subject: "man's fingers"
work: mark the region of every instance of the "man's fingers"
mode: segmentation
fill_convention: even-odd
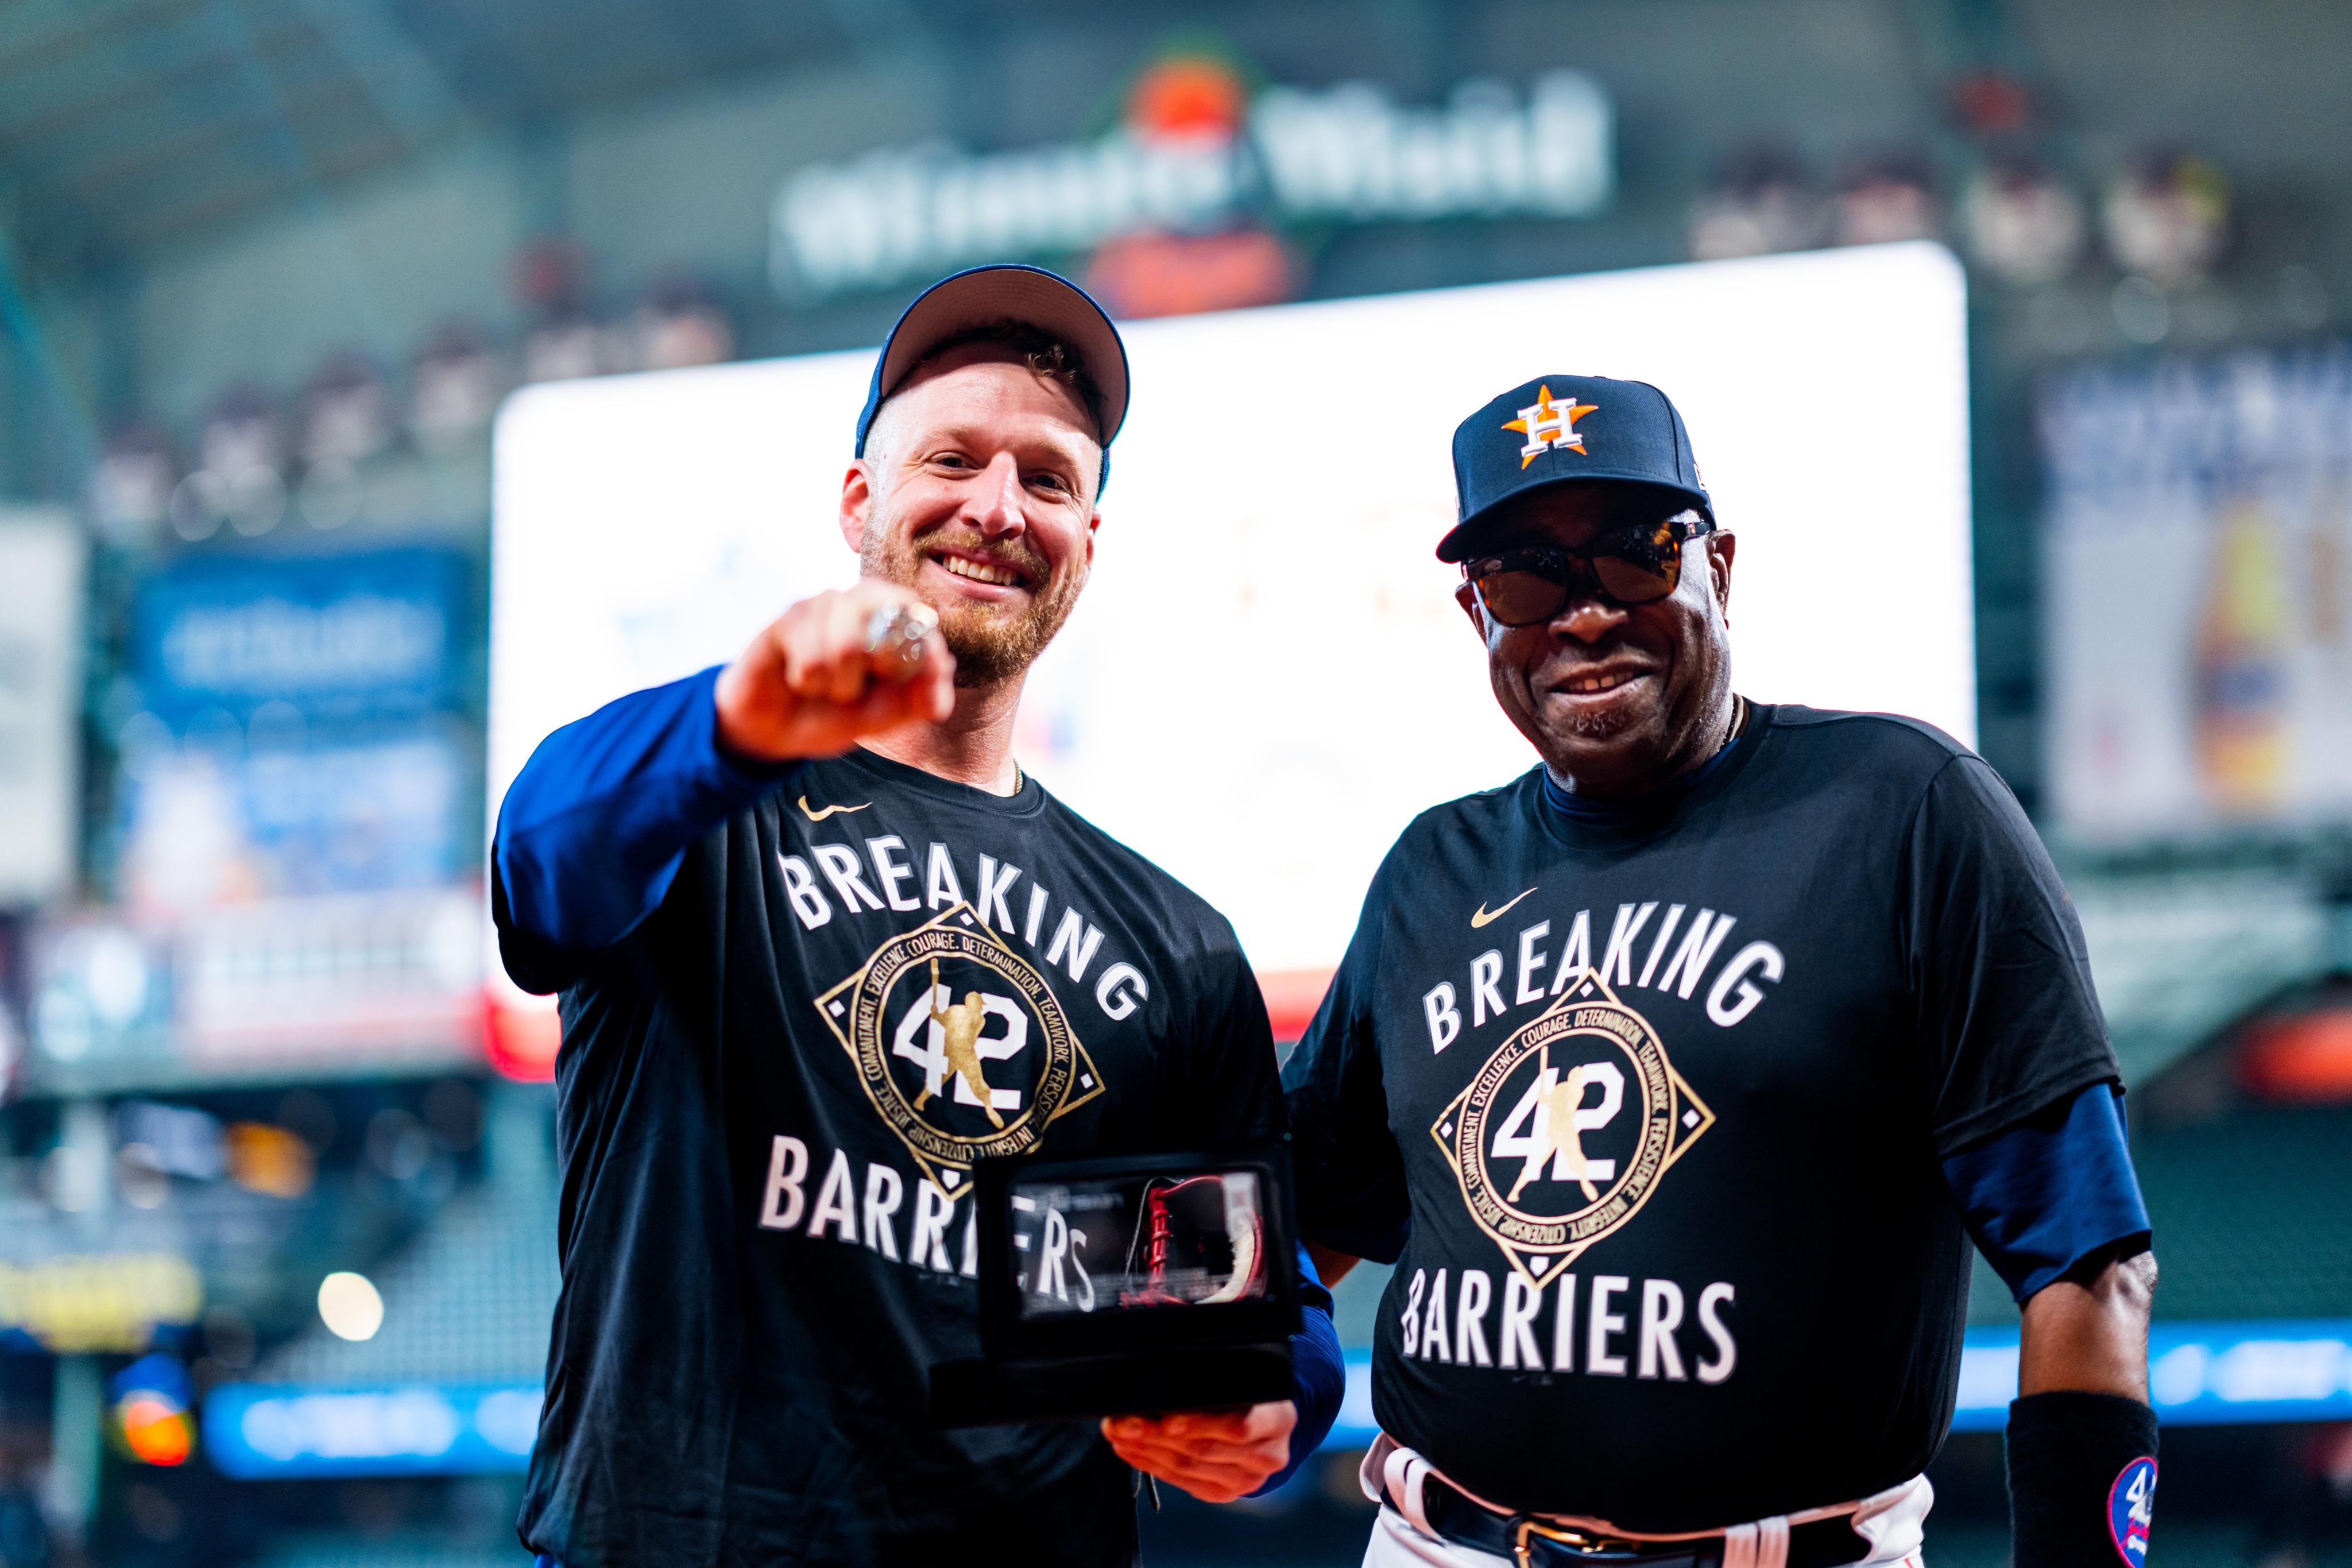
[[[1125,1457],[1137,1455],[1150,1461],[1153,1466],[1214,1467],[1223,1466],[1256,1469],[1262,1475],[1279,1468],[1287,1457],[1287,1440],[1282,1437],[1246,1444],[1147,1437],[1113,1437],[1112,1446]]]
[[[1295,1402],[1285,1400],[1260,1404],[1252,1407],[1244,1418],[1242,1435],[1245,1440],[1287,1436],[1296,1427],[1297,1416]]]
[[[1249,1494],[1262,1486],[1276,1467],[1253,1468],[1166,1465],[1129,1458],[1127,1461],[1141,1470],[1206,1501],[1223,1503]]]
[[[778,624],[780,648],[784,656],[784,684],[793,695],[810,701],[846,704],[856,700],[865,690],[868,663],[863,645],[863,615],[847,594],[829,590],[793,607]]]
[[[805,705],[800,722],[828,733],[840,731],[840,744],[913,722],[940,723],[951,714],[954,703],[953,658],[936,633],[925,640],[923,661],[907,680],[892,680],[874,674],[863,643],[871,610],[858,611],[845,595],[834,595],[834,602],[807,615],[789,618],[777,631],[787,652],[787,685]]]
[[[867,644],[876,612],[902,606],[919,612],[919,622],[936,619],[917,595],[898,585],[866,579],[848,591],[827,591],[795,604],[765,629],[722,675],[716,695],[720,738],[745,755],[766,758],[836,755],[865,737],[914,723],[939,723],[951,716],[956,699],[953,656],[936,629],[920,639],[920,657],[910,671],[888,654],[887,674]]]
[[[1166,1479],[1231,1485],[1250,1490],[1281,1467],[1272,1457],[1251,1450],[1226,1450],[1227,1457],[1212,1457],[1145,1446],[1113,1443],[1114,1451],[1129,1464]]]
[[[847,704],[857,700],[866,690],[872,665],[865,646],[865,634],[873,607],[856,594],[841,594],[832,603],[826,639],[832,654],[829,687],[823,695],[836,703]]]
[[[1282,1460],[1289,1456],[1289,1438],[1263,1438],[1255,1443],[1215,1443],[1178,1438],[1153,1438],[1150,1437],[1116,1437],[1110,1439],[1111,1448],[1148,1454],[1177,1465],[1266,1465],[1272,1469],[1282,1469]]]
[[[793,695],[808,700],[847,706],[860,701],[879,672],[868,641],[877,611],[920,602],[902,590],[868,580],[847,591],[827,591],[796,606],[779,623],[779,646],[784,656],[785,685]]]
[[[1164,1417],[1125,1416],[1103,1420],[1100,1427],[1118,1456],[1138,1469],[1169,1481],[1206,1500],[1222,1503],[1254,1491],[1286,1463],[1297,1418],[1296,1406],[1288,1400],[1254,1406],[1247,1411],[1184,1412]]]
[[[1251,1453],[1247,1458],[1215,1458],[1139,1448],[1113,1448],[1118,1456],[1135,1468],[1165,1479],[1184,1481],[1216,1481],[1247,1490],[1255,1489],[1282,1467],[1274,1456]]]
[[[1111,1418],[1106,1424],[1106,1435],[1139,1437],[1212,1438],[1234,1442],[1266,1434],[1251,1430],[1251,1421],[1264,1406],[1256,1406],[1248,1411],[1218,1411],[1181,1412],[1160,1417],[1129,1416]]]
[[[796,605],[771,628],[771,641],[782,660],[784,685],[794,696],[811,699],[820,696],[825,681],[824,608],[819,600]]]

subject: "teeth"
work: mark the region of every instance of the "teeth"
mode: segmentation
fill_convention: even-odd
[[[1019,583],[1019,576],[1008,569],[994,567],[957,557],[937,558],[945,570],[954,574],[992,584],[1011,586]]]
[[[1632,677],[1596,677],[1583,678],[1571,684],[1571,690],[1580,693],[1598,693],[1614,689]]]

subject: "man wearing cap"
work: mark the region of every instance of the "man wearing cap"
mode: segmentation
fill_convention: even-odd
[[[1513,783],[1429,810],[1404,832],[1374,880],[1344,964],[1285,1075],[1298,1166],[1300,1226],[1329,1281],[1365,1257],[1396,1263],[1379,1312],[1371,1395],[1383,1435],[1361,1469],[1380,1509],[1367,1564],[1645,1563],[1773,1568],[1914,1559],[1932,1492],[1923,1476],[1953,1417],[1972,1236],[2022,1305],[2022,1349],[2009,1437],[2019,1568],[2144,1562],[2156,1470],[2144,1353],[2155,1261],[2117,1108],[2117,1077],[2074,913],[2037,836],[1999,778],[1965,747],[1916,720],[1753,703],[1733,694],[1728,620],[1736,541],[1718,527],[1681,419],[1662,392],[1641,383],[1555,374],[1507,392],[1460,424],[1453,442],[1460,518],[1437,552],[1464,570],[1457,598],[1486,650],[1493,694],[1540,761]]]
[[[545,1565],[1132,1562],[1138,1469],[1221,1501],[1274,1484],[1328,1428],[1342,1382],[1326,1293],[1307,1278],[1307,1331],[1294,1342],[1299,1397],[1243,1412],[942,1432],[929,1422],[929,1367],[979,1354],[972,1166],[979,1157],[1198,1147],[1279,1132],[1282,1108],[1265,1005],[1230,925],[1197,896],[1055,801],[1011,756],[1010,736],[1027,667],[1066,620],[1088,576],[1108,451],[1128,406],[1127,359],[1112,325],[1079,289],[1040,269],[997,266],[947,278],[910,306],[879,355],[838,511],[861,580],[793,605],[729,665],[619,700],[544,741],[504,798],[493,852],[493,905],[506,966],[520,985],[561,993],[563,1044],[557,1064],[563,1283],[520,1532]]]

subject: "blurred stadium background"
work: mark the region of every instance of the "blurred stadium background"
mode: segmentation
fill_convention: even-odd
[[[495,413],[518,385],[869,346],[922,281],[965,260],[1021,256],[1069,268],[1131,319],[1914,239],[1947,243],[1966,265],[1977,741],[2035,815],[2074,892],[2128,1079],[2133,1136],[2164,1260],[2153,1386],[2168,1427],[2158,1558],[2169,1564],[2352,1563],[2352,10],[2332,0],[1452,0],[1108,5],[1091,0],[0,0],[0,1564],[519,1565],[510,1521],[535,1418],[556,1264],[548,1020],[492,989],[482,921]],[[1154,1563],[1354,1563],[1368,1517],[1351,1472],[1370,1414],[1360,1399],[1322,1458],[1276,1498],[1217,1511],[1175,1499],[1145,1526]],[[1980,1269],[1960,1426],[1937,1469],[1930,1560],[1957,1567],[2006,1559],[1998,1424],[2014,1364],[2015,1311]],[[1291,1038],[1320,993],[1312,971],[1281,970],[1268,994]],[[1341,1292],[1342,1337],[1368,1345],[1379,1270]],[[1901,528],[1907,498],[1892,493],[1864,524]]]

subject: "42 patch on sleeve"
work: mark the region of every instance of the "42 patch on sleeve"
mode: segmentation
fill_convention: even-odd
[[[2121,1560],[2131,1568],[2145,1568],[2158,1478],[2158,1464],[2153,1457],[2142,1456],[2130,1460],[2118,1474],[2110,1490],[2107,1504],[2109,1532]]]

